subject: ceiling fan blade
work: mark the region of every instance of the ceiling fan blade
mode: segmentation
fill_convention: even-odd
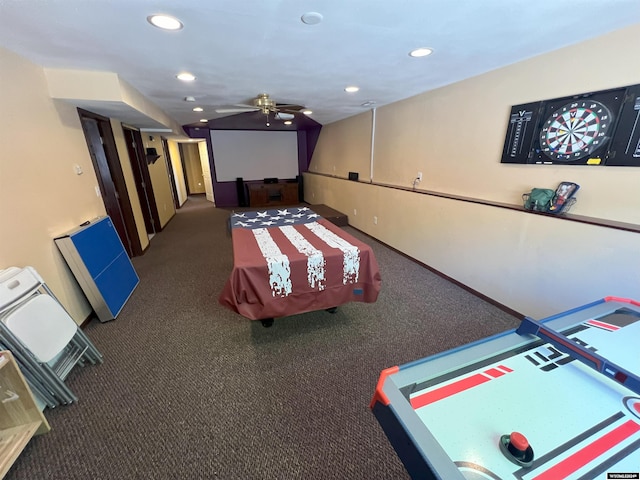
[[[300,105],[294,104],[277,104],[276,107],[279,110],[287,110],[294,111],[298,112],[306,107]]]
[[[215,112],[224,114],[225,113],[239,113],[255,111],[259,110],[259,109],[255,107],[251,107],[247,106],[248,107],[225,108],[221,108],[215,109]]]

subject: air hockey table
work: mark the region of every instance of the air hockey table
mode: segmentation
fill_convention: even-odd
[[[334,312],[337,307],[348,302],[359,302],[372,303],[376,301],[381,287],[381,279],[378,265],[371,247],[357,239],[306,206],[279,209],[236,212],[230,215],[230,222],[234,260],[233,269],[218,300],[222,305],[251,320],[261,320],[265,326],[271,326],[273,318],[320,310]]]
[[[385,370],[381,373],[370,407],[412,479],[511,479],[532,480],[638,478],[640,465],[640,302],[608,296],[603,299],[539,321],[526,317],[518,328],[453,350]]]

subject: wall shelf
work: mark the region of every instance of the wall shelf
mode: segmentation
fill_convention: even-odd
[[[526,210],[522,205],[509,204],[455,195],[416,189],[388,184],[358,181],[358,183],[411,192],[418,194],[433,196],[499,208],[521,211],[530,214],[540,215],[561,220],[571,221],[631,232],[640,233],[640,225],[631,223],[573,214],[568,213],[559,215],[549,213]],[[306,174],[322,176],[348,181],[347,178],[326,174],[314,172],[306,172]]]

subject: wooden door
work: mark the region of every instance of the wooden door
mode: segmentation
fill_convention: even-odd
[[[145,227],[148,234],[152,235],[161,230],[160,221],[154,194],[143,145],[142,137],[139,131],[125,127],[123,129],[133,173],[136,185],[136,189],[145,223]]]
[[[111,219],[129,257],[137,256],[143,253],[125,182],[109,120],[105,117],[78,108],[79,114],[86,141],[98,181],[98,183],[107,214]]]

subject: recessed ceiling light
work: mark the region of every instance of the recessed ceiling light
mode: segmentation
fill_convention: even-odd
[[[179,30],[183,28],[183,24],[177,19],[171,16],[166,15],[162,14],[155,14],[147,17],[147,21],[152,24],[152,25],[165,30]]]
[[[413,50],[408,54],[412,57],[422,57],[427,56],[433,53],[433,49],[426,47],[422,47]]]
[[[183,81],[191,81],[195,80],[196,77],[192,74],[187,72],[183,72],[175,76],[179,79]]]
[[[344,90],[349,93],[353,93],[359,91],[359,87],[355,86],[347,86]]]
[[[203,108],[201,107],[194,107],[193,110],[195,112],[202,112],[203,110]]]
[[[209,122],[208,121],[208,119],[200,119],[200,122],[205,123]]]
[[[320,13],[316,12],[306,12],[308,13],[304,13],[301,17],[301,21],[306,24],[309,25],[315,25],[319,23],[323,20],[323,16]]]
[[[306,110],[302,110],[302,113],[306,115],[311,115],[313,113],[312,110],[308,109],[304,109]]]
[[[288,120],[284,121],[284,124],[287,125],[291,125],[292,123],[292,121],[291,120]]]
[[[184,98],[185,101],[190,102],[195,102],[195,98],[192,96],[188,96]]]

